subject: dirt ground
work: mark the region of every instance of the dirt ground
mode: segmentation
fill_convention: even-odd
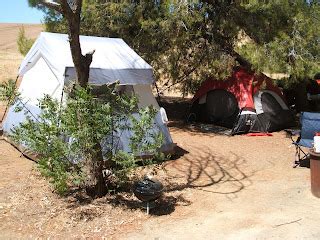
[[[52,192],[50,187],[34,168],[35,164],[21,156],[14,148],[4,141],[0,141],[0,239],[27,238],[46,238],[143,239],[262,239],[272,238],[297,239],[303,238],[312,239],[320,239],[320,229],[317,222],[320,217],[320,201],[310,193],[310,170],[306,168],[292,168],[294,150],[284,132],[275,133],[270,137],[229,136],[202,131],[197,128],[171,123],[170,130],[174,140],[179,146],[184,155],[177,159],[166,162],[158,168],[156,177],[165,184],[166,190],[162,199],[148,217],[140,204],[131,193],[114,195],[93,201],[76,194],[62,199]]]
[[[80,192],[75,192],[66,197],[60,197],[53,193],[50,185],[37,172],[35,163],[21,156],[19,152],[4,140],[0,140],[0,239],[84,239],[221,239],[319,239],[320,200],[311,195],[310,188],[310,170],[306,168],[292,168],[294,149],[284,132],[275,133],[269,137],[229,136],[211,131],[210,127],[183,125],[179,120],[183,119],[188,105],[184,104],[177,108],[176,103],[179,98],[169,98],[160,104],[167,109],[169,118],[174,121],[170,123],[170,131],[174,141],[179,145],[181,156],[156,167],[156,177],[165,184],[165,193],[148,216],[139,201],[130,193],[111,194],[105,198],[90,200]],[[19,25],[0,25],[0,81],[15,77],[17,68],[22,58],[15,45]],[[41,25],[26,27],[26,32],[29,37],[36,37],[41,30]],[[141,172],[145,173],[152,170],[148,169]]]

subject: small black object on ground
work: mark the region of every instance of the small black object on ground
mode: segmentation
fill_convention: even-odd
[[[149,214],[150,207],[151,208],[155,207],[154,201],[161,197],[161,196],[163,192],[163,186],[161,182],[153,178],[146,176],[143,180],[135,182],[134,186],[133,187],[133,191],[136,197],[144,203],[147,210],[147,214]]]

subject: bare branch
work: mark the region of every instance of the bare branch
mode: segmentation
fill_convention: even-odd
[[[95,52],[97,50],[93,50],[87,53],[86,54],[85,56],[87,56],[91,55],[92,56]]]
[[[60,5],[56,3],[47,1],[48,0],[43,0],[39,3],[42,5],[50,9],[52,9],[62,14],[63,12]]]
[[[59,1],[61,6],[61,7],[64,14],[64,17],[68,18],[74,14],[73,10],[71,8],[68,2],[68,0],[61,0]]]
[[[80,0],[76,0],[76,8],[75,12],[76,14],[80,14],[81,12],[82,6],[82,2],[84,1]]]

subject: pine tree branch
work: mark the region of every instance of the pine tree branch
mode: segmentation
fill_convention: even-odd
[[[61,6],[59,4],[51,2],[46,1],[48,0],[42,0],[40,4],[50,9],[52,9],[62,14],[63,12]]]

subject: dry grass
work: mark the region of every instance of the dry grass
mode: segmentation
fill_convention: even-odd
[[[23,57],[18,51],[17,43],[17,39],[19,31],[19,29],[23,24],[8,24],[0,23],[0,82],[6,81],[11,78],[15,78],[17,74],[18,67]],[[23,25],[25,29],[26,36],[30,38],[36,38],[39,34],[43,28],[43,26],[38,24],[32,25]]]
[[[8,80],[9,79],[15,79],[17,75],[19,65],[23,57],[18,53],[4,52],[0,52],[0,82],[3,82]]]
[[[16,44],[16,42],[20,27],[24,26],[25,32],[27,37],[32,38],[36,38],[43,29],[43,26],[39,24],[28,24],[0,23],[0,50],[1,52],[5,52],[18,53],[18,48]]]
[[[19,30],[22,24],[18,24],[0,23],[0,83],[6,81],[10,79],[15,79],[17,75],[18,68],[23,58],[23,56],[19,53],[17,45],[17,41]],[[30,38],[36,38],[42,30],[44,26],[37,24],[26,24],[28,25],[23,24],[25,30],[26,36]],[[6,104],[0,101],[0,121],[1,121]]]

